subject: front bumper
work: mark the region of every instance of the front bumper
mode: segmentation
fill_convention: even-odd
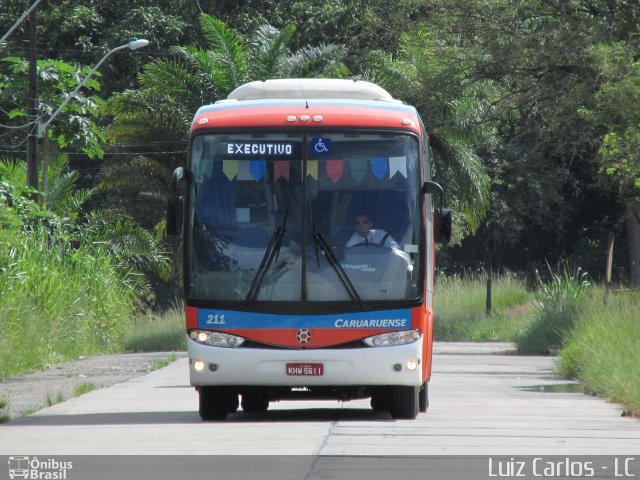
[[[422,357],[424,336],[414,343],[396,346],[343,349],[310,349],[306,350],[245,348],[223,348],[200,344],[188,338],[190,381],[192,386],[281,386],[300,387],[323,386],[380,386],[393,385],[416,386],[422,385]],[[286,363],[321,363],[323,367],[323,376],[296,376],[286,375]],[[203,361],[206,367],[199,373],[194,366],[196,361]],[[414,363],[417,368],[410,370],[406,365]]]

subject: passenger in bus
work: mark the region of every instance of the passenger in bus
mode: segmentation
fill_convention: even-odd
[[[360,245],[377,245],[395,249],[399,247],[397,243],[384,229],[373,229],[371,219],[369,215],[365,213],[356,214],[354,226],[355,232],[347,242],[344,248],[348,248]]]

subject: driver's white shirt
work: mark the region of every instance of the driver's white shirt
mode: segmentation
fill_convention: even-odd
[[[346,249],[352,247],[356,245],[369,243],[376,245],[380,245],[380,243],[387,233],[387,232],[381,229],[370,229],[368,237],[359,236],[361,235],[356,232],[352,236],[345,245]],[[398,246],[394,239],[389,235],[388,235],[383,244],[386,247],[393,248],[397,248]]]

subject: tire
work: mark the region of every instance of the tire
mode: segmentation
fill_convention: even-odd
[[[224,420],[228,414],[236,411],[238,407],[238,397],[236,393],[228,388],[220,387],[202,386],[199,390],[199,413],[202,420],[207,421]]]
[[[391,393],[389,388],[380,388],[373,392],[371,399],[371,406],[374,411],[379,412],[389,412],[391,408]]]
[[[402,386],[391,386],[391,407],[390,412],[393,418],[398,419],[415,419],[418,413],[419,407],[419,391],[420,387]]]
[[[242,409],[245,413],[263,413],[267,411],[269,406],[269,400],[267,396],[256,394],[243,394],[241,403]]]
[[[425,381],[419,393],[419,411],[423,413],[427,412],[428,406],[429,406],[428,387],[428,383],[429,382]]]

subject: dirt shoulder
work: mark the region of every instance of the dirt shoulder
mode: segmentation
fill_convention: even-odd
[[[149,373],[161,362],[172,357],[181,358],[187,355],[183,352],[155,352],[153,353],[144,353],[94,356],[81,358],[72,362],[50,366],[43,371],[22,376],[10,377],[0,381],[0,398],[9,402],[6,408],[0,410],[0,416],[7,413],[11,419],[28,414],[50,405],[76,396],[76,388],[83,384],[89,384],[94,389],[104,388]]]

